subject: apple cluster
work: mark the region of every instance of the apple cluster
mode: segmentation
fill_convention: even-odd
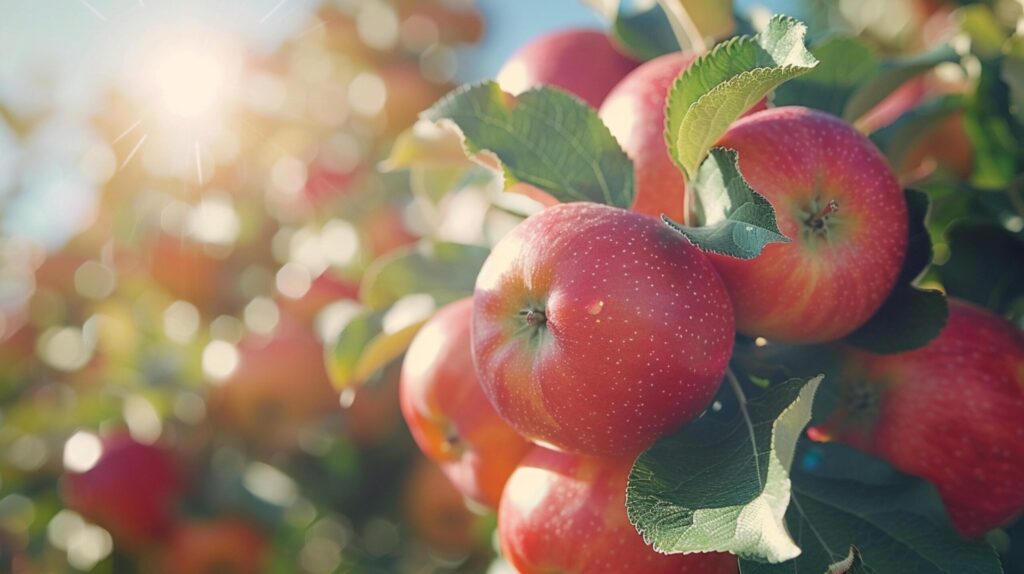
[[[648,546],[628,520],[624,504],[627,476],[638,453],[701,416],[711,405],[727,372],[737,336],[775,343],[833,345],[843,355],[838,407],[824,425],[810,429],[813,440],[839,440],[935,484],[956,527],[964,536],[977,537],[1020,516],[1024,500],[1024,337],[1013,324],[968,303],[951,300],[949,320],[936,339],[914,351],[884,355],[851,348],[841,341],[877,314],[896,284],[908,252],[908,205],[896,173],[872,142],[848,122],[823,112],[796,106],[770,107],[762,100],[731,126],[717,144],[736,151],[744,179],[773,206],[779,229],[790,241],[767,244],[757,258],[743,259],[701,250],[659,219],[689,220],[686,180],[665,147],[666,93],[694,60],[692,53],[672,53],[641,64],[623,55],[600,32],[569,30],[538,39],[516,54],[497,78],[502,89],[514,95],[543,83],[568,91],[594,107],[633,163],[636,186],[632,210],[585,202],[557,204],[553,199],[500,240],[478,274],[474,295],[441,309],[418,334],[405,356],[401,377],[401,409],[418,444],[469,500],[498,509],[498,535],[504,557],[521,572],[737,572],[737,560],[727,553],[661,555]],[[531,189],[527,194],[544,198],[544,189]]]

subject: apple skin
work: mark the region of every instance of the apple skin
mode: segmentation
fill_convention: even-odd
[[[483,389],[499,413],[522,435],[562,450],[603,455],[634,454],[702,413],[718,389],[732,351],[735,332],[729,296],[707,258],[678,234],[652,218],[613,207],[589,203],[571,203],[552,206],[524,220],[498,243],[479,273],[475,291],[472,335],[474,358]]]
[[[497,82],[504,91],[516,95],[541,85],[551,85],[572,93],[594,108],[599,107],[606,96],[618,82],[639,64],[618,51],[604,33],[598,30],[578,29],[568,29],[539,37],[518,50],[502,68],[497,77]]]
[[[466,496],[483,505],[497,507],[505,482],[531,445],[505,423],[490,404],[480,385],[473,363],[470,334],[473,308],[472,298],[466,298],[444,307],[419,332],[406,353],[401,375],[400,402],[403,415],[415,440],[424,454],[440,465],[454,485]]]
[[[941,334],[923,348],[900,354],[878,355],[850,348],[844,351],[839,409],[824,423],[821,433],[886,460],[902,471],[925,479],[936,485],[954,524],[963,535],[974,537],[1013,521],[1024,509],[1024,405],[1024,335],[1011,323],[966,302],[950,299],[950,316]]]
[[[239,356],[238,367],[225,382],[213,388],[211,406],[218,421],[237,434],[255,443],[273,449],[288,449],[294,447],[301,430],[321,418],[340,413],[339,398],[328,377],[324,363],[323,346],[310,329],[285,316],[275,330],[268,336],[249,334],[238,344]]]
[[[119,433],[103,440],[103,452],[94,466],[83,473],[67,471],[63,477],[61,487],[62,496],[67,506],[92,522],[108,530],[117,542],[125,547],[136,548],[163,536],[169,531],[178,501],[184,489],[184,476],[173,455],[162,447],[135,442],[127,433]]]
[[[684,220],[685,179],[681,170],[670,157],[665,142],[665,108],[667,96],[679,75],[689,68],[696,56],[688,52],[673,52],[648,61],[628,74],[606,97],[599,111],[600,116],[620,145],[633,162],[636,194],[631,210],[657,218],[664,214],[679,222]],[[748,114],[766,109],[766,100],[761,99]]]
[[[757,258],[744,260],[716,254],[708,254],[732,295],[738,332],[783,342],[806,343],[833,341],[845,336],[866,322],[886,299],[900,271],[906,253],[908,217],[904,194],[883,156],[870,141],[845,122],[826,113],[795,106],[769,109],[752,115],[733,124],[718,144],[738,151],[740,170],[753,189],[773,204],[779,228],[791,242],[769,244]],[[838,210],[814,223],[812,218],[826,210],[832,200]]]
[[[266,536],[262,531],[243,519],[237,518],[219,518],[210,521],[185,523],[178,526],[168,539],[163,555],[161,572],[165,574],[228,572],[232,574],[262,574],[269,570],[268,552],[269,544]]]
[[[501,501],[498,516],[498,535],[503,556],[521,573],[571,572],[581,574],[613,572],[733,574],[738,571],[737,559],[730,554],[711,553],[664,555],[646,545],[642,537],[629,522],[625,507],[626,482],[634,458],[598,458],[553,451],[537,446],[528,453],[510,479]]]

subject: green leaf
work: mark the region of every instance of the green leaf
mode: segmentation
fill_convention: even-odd
[[[817,65],[817,61],[804,45],[805,25],[791,18],[774,16],[766,30],[754,36],[737,37],[718,45],[709,53],[697,59],[676,81],[669,93],[666,106],[666,141],[670,155],[689,177],[695,173],[710,149],[732,122],[758,102],[773,89],[787,80],[804,73]]]
[[[490,251],[485,247],[445,242],[425,243],[396,251],[374,261],[366,271],[360,287],[360,300],[370,309],[386,309],[403,297],[414,294],[429,294],[438,306],[443,305],[472,294],[478,272]]]
[[[803,551],[797,559],[780,564],[768,564],[746,560],[741,560],[741,573],[746,574],[818,574],[836,571],[835,566],[845,564],[850,556],[850,549],[855,547],[854,572],[878,574],[905,572],[996,574],[1002,572],[995,551],[987,544],[961,539],[951,526],[934,488],[923,480],[892,472],[883,481],[877,473],[868,481],[857,480],[862,467],[877,467],[882,462],[838,444],[810,445],[805,442],[798,452],[792,475],[792,503],[786,514],[786,523]],[[829,460],[833,470],[827,475],[817,474],[816,467]],[[845,468],[846,472],[836,472],[836,466]]]
[[[764,197],[754,191],[739,172],[737,151],[719,147],[712,149],[691,183],[691,190],[696,194],[704,225],[697,227],[684,226],[663,215],[663,220],[672,228],[685,236],[703,250],[744,259],[757,257],[768,243],[790,241],[779,229],[773,207]]]
[[[881,65],[881,59],[873,48],[861,39],[845,36],[830,36],[809,50],[820,63],[814,69],[778,87],[775,91],[773,102],[776,106],[801,105],[825,111],[836,116],[841,116],[850,98],[859,86],[877,73]]]
[[[634,58],[643,61],[650,60],[662,55],[677,51],[681,49],[665,12],[661,5],[655,3],[647,9],[633,13],[620,12],[612,24],[611,33],[617,45]]]
[[[649,544],[662,553],[726,551],[758,560],[778,562],[794,558],[801,552],[782,523],[790,498],[789,470],[797,441],[810,417],[814,395],[821,381],[821,376],[808,380],[794,379],[772,387],[747,403],[741,415],[726,423],[706,417],[659,441],[636,460],[628,480],[626,502],[629,519]]]
[[[929,199],[925,193],[909,189],[905,191],[908,209],[908,247],[903,266],[894,288],[886,300],[871,319],[845,339],[848,343],[876,353],[887,354],[909,351],[923,346],[939,335],[948,317],[948,304],[942,291],[921,289],[912,284],[919,277],[932,261],[932,243],[925,223],[929,209]]]
[[[694,49],[699,52],[704,52],[707,39],[722,38],[733,34],[736,25],[733,14],[733,0],[657,0],[665,12],[683,49]]]
[[[884,62],[870,80],[860,85],[847,102],[842,115],[847,121],[853,122],[868,112],[908,81],[930,70],[941,63],[959,61],[959,56],[949,45],[942,45],[929,52],[911,57],[896,58]]]
[[[891,354],[904,352],[922,347],[939,335],[948,317],[948,305],[945,295],[940,291],[932,289],[921,289],[908,285],[897,285],[883,304],[871,319],[845,339],[847,343],[872,352],[882,354]]]
[[[988,222],[964,220],[955,223],[947,230],[947,239],[951,255],[946,263],[936,268],[947,292],[951,296],[967,300],[990,309],[999,314],[1006,312],[1014,301],[1024,293],[1024,243],[1000,226]]]
[[[326,350],[325,361],[328,374],[334,386],[340,390],[357,383],[355,379],[355,371],[363,352],[373,339],[381,334],[383,329],[382,324],[384,312],[364,309],[349,316],[340,331],[333,344]]]
[[[1002,61],[1000,75],[1003,82],[1008,86],[1010,101],[1010,111],[1018,124],[1024,125],[1024,36],[1015,35],[1007,40],[1003,48],[1005,56]]]
[[[1018,173],[1018,163],[1021,159],[1021,146],[1011,127],[1010,100],[1010,87],[1002,81],[1000,63],[982,61],[980,78],[975,92],[969,102],[965,118],[965,128],[974,151],[974,169],[971,179],[972,184],[983,189],[999,190],[1010,186]]]
[[[589,201],[627,208],[632,205],[635,192],[632,163],[593,109],[577,98],[556,88],[541,86],[514,97],[502,91],[494,81],[460,87],[424,112],[421,117],[446,125],[453,124],[462,132],[465,146],[470,153],[497,157],[506,175],[506,188],[519,181],[539,187],[561,201]]]

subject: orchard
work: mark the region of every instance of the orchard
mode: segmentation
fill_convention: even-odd
[[[325,0],[291,4],[286,0],[257,8],[83,2],[77,7],[105,37],[82,62],[119,61],[128,79],[96,81],[102,97],[66,94],[39,78],[0,94],[0,570],[25,574],[58,572],[228,574],[366,572],[818,574],[863,573],[1024,573],[1024,12],[1016,0],[706,1]],[[12,53],[30,39],[11,35]]]

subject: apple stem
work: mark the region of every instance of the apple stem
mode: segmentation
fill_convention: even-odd
[[[839,204],[837,200],[833,199],[827,202],[817,213],[812,215],[806,220],[806,224],[814,231],[820,231],[824,229],[825,223],[831,215],[835,214],[839,209]]]

